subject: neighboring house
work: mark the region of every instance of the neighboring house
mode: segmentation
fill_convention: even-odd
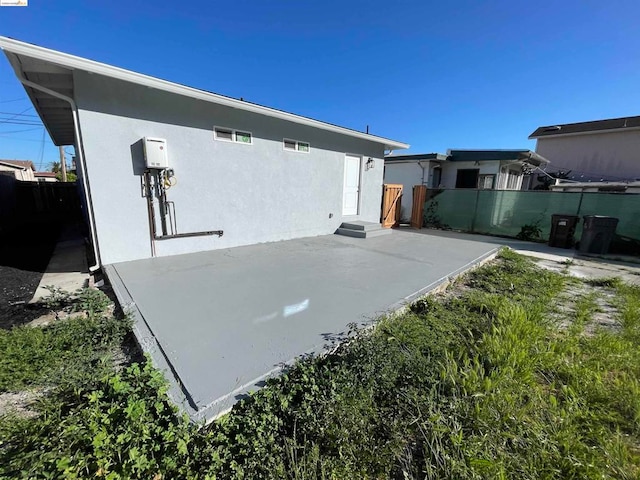
[[[436,188],[441,184],[442,172],[442,165],[447,161],[447,155],[436,153],[429,153],[427,154],[401,155],[385,156],[384,177],[384,184],[399,184],[403,185],[403,192],[401,200],[401,218],[403,222],[408,220],[411,216],[413,199],[412,192],[413,185],[427,185],[428,188]]]
[[[35,169],[32,161],[24,160],[0,160],[0,175],[6,175],[13,176],[16,180],[23,181],[35,181]]]
[[[57,174],[53,172],[35,172],[35,179],[40,182],[58,182],[58,180],[56,176]]]
[[[530,150],[509,149],[503,150],[452,150],[448,150],[448,162],[443,168],[443,174],[441,184],[441,188],[469,188],[507,190],[525,190],[529,189],[530,174],[546,166],[550,161]]]
[[[465,188],[511,190],[528,189],[533,175],[548,164],[548,160],[529,150],[471,150],[449,149],[446,154],[435,153],[407,155],[394,155],[385,157],[385,167],[384,182],[403,184],[402,217],[405,220],[411,216],[412,198],[411,190],[414,185],[425,185],[429,188]]]
[[[344,219],[380,222],[384,151],[408,148],[406,144],[244,101],[189,87],[0,36],[0,44],[56,145],[75,145],[78,181],[86,196],[84,201],[98,264],[102,264],[334,233]]]
[[[567,179],[579,181],[629,181],[640,180],[640,116],[628,117],[539,127],[528,138],[536,140],[536,152],[551,161],[549,172],[571,172]]]

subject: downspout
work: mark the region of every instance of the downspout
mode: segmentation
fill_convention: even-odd
[[[418,164],[420,167],[422,171],[421,185],[425,185],[425,167],[421,161],[419,161]],[[427,162],[427,165],[429,165],[429,162]]]
[[[19,81],[24,85],[43,92],[66,102],[71,106],[74,125],[74,130],[76,141],[76,153],[79,158],[82,171],[82,178],[86,202],[93,249],[95,261],[94,265],[89,266],[89,271],[94,272],[100,268],[100,256],[97,244],[97,238],[95,228],[95,222],[88,182],[82,142],[79,125],[77,107],[73,99],[60,93],[35,83],[25,78],[21,69],[16,69]]]

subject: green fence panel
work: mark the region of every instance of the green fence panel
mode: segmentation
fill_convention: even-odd
[[[620,219],[615,232],[619,235],[640,240],[640,195],[632,194],[598,193],[584,193],[579,215],[601,215],[615,217]],[[578,239],[581,232],[581,225],[580,230],[576,236]]]
[[[468,231],[472,230],[474,214],[477,197],[477,190],[435,190],[428,191],[428,196],[432,196],[425,203],[425,207],[424,214],[427,226],[440,226],[457,230]]]
[[[619,221],[616,234],[640,240],[640,195],[631,194],[534,191],[481,190],[469,189],[452,189],[427,192],[430,197],[425,204],[425,219],[427,225],[435,226],[439,225],[457,230],[503,236],[515,237],[524,225],[536,225],[540,228],[542,238],[547,239],[551,228],[551,218],[553,214],[578,215],[582,218],[585,215],[600,215],[616,217]],[[579,239],[582,232],[582,220],[578,226],[575,237]]]
[[[540,228],[542,238],[548,238],[551,227],[551,215],[556,214],[577,214],[581,193],[546,192],[542,191],[523,191],[481,190],[479,194],[479,199],[473,232],[515,237],[524,225],[534,225]]]

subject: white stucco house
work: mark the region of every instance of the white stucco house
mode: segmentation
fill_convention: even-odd
[[[384,183],[403,184],[402,211],[401,217],[405,220],[410,217],[412,208],[412,197],[411,193],[413,185],[425,185],[429,188],[466,188],[508,190],[528,189],[530,185],[531,173],[543,168],[549,163],[547,159],[529,150],[475,150],[449,149],[446,154],[433,153],[406,155],[389,155],[385,157]]]
[[[0,175],[7,175],[21,181],[35,181],[35,168],[33,162],[28,160],[4,160],[0,159]]]
[[[384,183],[389,184],[399,184],[403,186],[403,192],[401,200],[401,210],[400,217],[404,223],[411,217],[413,197],[412,194],[412,187],[416,185],[427,185],[428,188],[437,188],[441,183],[442,178],[443,164],[447,159],[447,155],[436,153],[427,153],[425,154],[399,155],[390,155],[385,157],[384,172]]]
[[[97,265],[332,233],[345,221],[380,222],[384,151],[408,148],[407,144],[244,101],[189,87],[0,36],[0,45],[56,145],[75,145],[78,179],[82,189]]]
[[[567,178],[579,182],[598,181],[628,182],[640,179],[640,116],[636,116],[565,124],[543,126],[536,129],[528,138],[536,140],[536,153],[550,160],[551,164],[548,172],[571,172]]]

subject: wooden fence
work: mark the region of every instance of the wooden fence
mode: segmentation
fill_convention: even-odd
[[[426,197],[427,187],[424,185],[417,185],[413,187],[413,199],[411,221],[411,227],[421,229],[423,225],[423,214],[425,201]]]
[[[401,184],[385,184],[383,187],[382,214],[381,224],[383,228],[397,227],[399,225],[401,213],[401,201],[403,185]]]
[[[12,211],[3,211],[3,216],[15,222],[36,221],[42,219],[54,221],[73,221],[81,218],[81,209],[78,189],[75,183],[49,182],[30,182],[16,181],[13,186],[13,198],[10,203]]]

